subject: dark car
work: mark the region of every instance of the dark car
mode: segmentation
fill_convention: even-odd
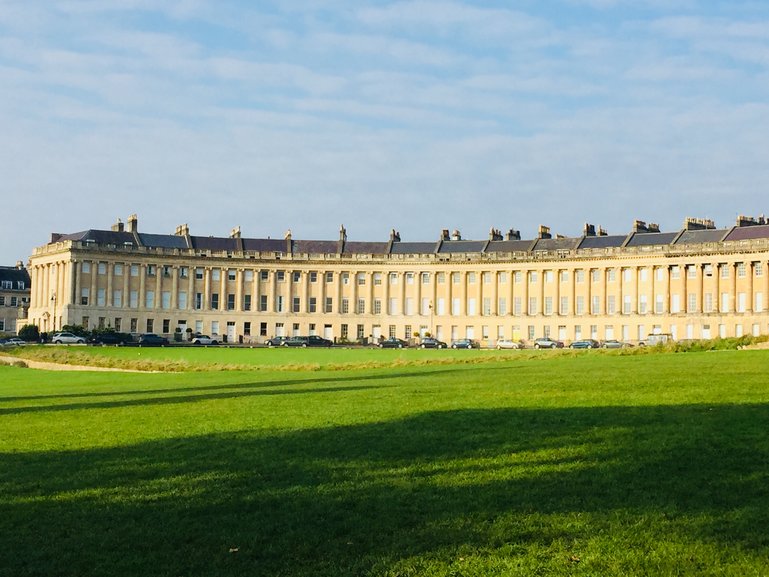
[[[427,348],[436,348],[438,349],[447,348],[447,344],[434,338],[430,337],[426,337],[421,340],[420,347],[424,349]]]
[[[585,349],[598,348],[601,344],[597,341],[592,339],[581,339],[583,340],[574,341],[568,346],[573,349]]]
[[[331,347],[333,343],[329,340],[316,335],[312,335],[308,336],[299,336],[291,337],[284,341],[283,346],[294,347]]]
[[[169,344],[169,340],[156,334],[142,334],[138,340],[138,344],[140,347],[145,346],[165,346]]]
[[[121,345],[132,342],[131,336],[125,333],[111,332],[106,332],[95,335],[89,340],[92,344],[109,345]]]
[[[289,337],[283,336],[275,336],[266,340],[264,344],[270,347],[286,346],[285,344]]]
[[[564,345],[563,342],[553,340],[547,337],[535,339],[533,347],[536,349],[541,349],[546,348],[550,349],[563,348]]]
[[[467,349],[480,348],[480,343],[472,339],[459,339],[452,341],[451,348],[456,349],[462,348],[463,349]]]
[[[408,347],[408,342],[398,338],[394,337],[389,338],[381,341],[377,344],[381,348],[403,348]]]

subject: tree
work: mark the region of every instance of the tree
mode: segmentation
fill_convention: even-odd
[[[31,325],[27,324],[18,329],[18,336],[23,340],[29,342],[37,342],[40,338],[39,328],[35,325]]]

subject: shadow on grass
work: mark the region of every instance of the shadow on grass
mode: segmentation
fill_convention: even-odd
[[[306,431],[262,437],[250,433],[219,435],[151,442],[119,449],[3,455],[0,473],[0,575],[192,575],[199,576],[250,575],[335,576],[420,574],[419,569],[399,571],[409,558],[448,563],[462,555],[497,555],[524,560],[530,551],[558,553],[564,546],[585,552],[605,546],[627,547],[626,573],[595,565],[598,574],[653,574],[644,555],[632,556],[632,546],[654,548],[660,539],[681,543],[706,543],[725,549],[734,547],[758,555],[769,555],[769,538],[765,534],[769,497],[768,407],[764,405],[686,406],[432,412],[399,421]],[[681,575],[706,574],[690,556],[669,560]],[[567,575],[568,568],[559,557],[554,566]]]
[[[311,376],[302,378],[288,379],[272,379],[255,382],[210,385],[172,386],[162,388],[126,390],[122,388],[118,390],[90,392],[34,395],[0,396],[0,403],[7,402],[42,401],[55,401],[69,399],[97,399],[101,397],[113,398],[117,397],[136,396],[159,394],[175,394],[181,392],[194,393],[188,396],[193,399],[195,393],[203,393],[215,391],[228,391],[295,386],[304,384],[311,385],[326,383],[341,383],[353,381],[387,381],[392,379],[413,377],[422,379],[456,373],[467,372],[467,367],[463,366],[458,368],[425,369],[414,371],[393,372],[390,370],[372,374],[361,374],[356,372],[352,375],[346,376],[342,373],[335,373],[330,376],[320,377]],[[492,368],[485,368],[486,371],[508,371],[509,367]],[[51,410],[64,410],[71,405],[62,405],[62,407],[51,407]],[[74,404],[77,409],[82,408],[82,404]],[[0,408],[0,415],[5,410]],[[46,408],[35,406],[36,409]]]

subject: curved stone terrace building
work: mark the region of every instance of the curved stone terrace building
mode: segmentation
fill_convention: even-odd
[[[201,332],[226,336],[229,342],[262,342],[270,336],[316,334],[339,341],[392,336],[412,340],[429,333],[445,341],[468,336],[491,346],[498,337],[529,340],[545,335],[568,342],[583,338],[639,341],[654,333],[670,333],[675,340],[769,334],[769,222],[763,218],[740,217],[735,226],[717,229],[711,220],[687,218],[681,231],[661,232],[658,226],[636,220],[630,233],[612,236],[587,224],[581,237],[554,236],[542,225],[536,239],[522,239],[516,230],[504,234],[493,228],[486,240],[464,240],[458,231],[442,231],[435,241],[404,242],[395,230],[385,242],[350,241],[343,226],[337,240],[300,240],[287,233],[284,239],[243,238],[238,227],[227,237],[193,236],[184,224],[172,234],[139,233],[136,214],[124,224],[119,221],[108,230],[89,230],[72,234],[53,234],[49,243],[34,250],[29,262],[32,289],[29,319],[43,331],[56,330],[69,323],[134,333],[153,332],[173,337],[175,333]]]

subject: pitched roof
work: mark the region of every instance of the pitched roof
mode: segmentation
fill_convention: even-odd
[[[769,225],[755,225],[751,226],[736,227],[722,240],[727,241],[736,241],[769,238]]]
[[[388,254],[389,242],[371,242],[349,241],[345,241],[343,252],[346,254],[374,254],[383,255]]]
[[[536,243],[532,249],[536,251],[542,250],[546,251],[569,250],[573,250],[579,245],[581,238],[566,238],[544,239],[537,239]]]
[[[456,240],[444,240],[441,245],[438,251],[439,254],[473,253],[482,253],[488,241]]]
[[[676,245],[683,244],[695,244],[720,242],[728,233],[730,229],[706,229],[704,230],[686,230],[682,232],[680,236],[675,242]]]
[[[188,248],[185,236],[173,235],[150,234],[144,233],[137,233],[143,246],[160,248],[183,249]]]
[[[630,247],[648,246],[667,245],[671,244],[678,234],[678,232],[668,233],[658,233],[633,233],[630,239],[625,246]]]
[[[13,267],[8,267],[0,266],[0,281],[11,281],[13,284],[13,289],[18,290],[16,282],[23,282],[26,290],[30,289],[30,277],[28,272],[25,268],[20,269]]]
[[[579,245],[579,249],[597,249],[616,248],[621,247],[627,238],[627,235],[605,235],[601,236],[590,236],[584,237]]]
[[[438,242],[405,242],[399,241],[392,244],[391,254],[431,254],[435,253]]]

